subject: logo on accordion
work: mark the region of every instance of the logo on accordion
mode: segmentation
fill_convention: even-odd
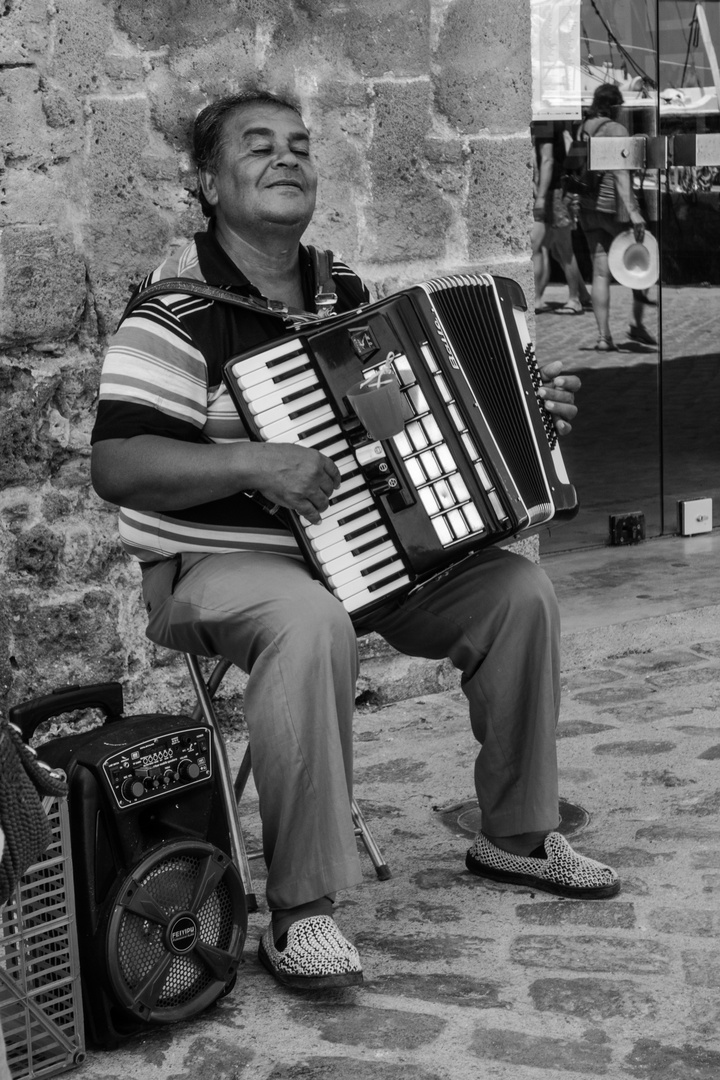
[[[369,325],[361,326],[348,329],[349,338],[353,349],[359,359],[363,360],[368,358],[379,351],[379,346],[375,338]]]

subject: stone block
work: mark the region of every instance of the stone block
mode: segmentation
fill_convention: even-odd
[[[365,212],[369,235],[363,256],[384,262],[420,260],[438,260],[445,252],[445,236],[451,224],[452,211],[425,170],[422,156],[425,134],[430,122],[430,90],[423,82],[401,85],[382,84],[376,87],[375,122],[368,157],[370,169],[372,200]]]
[[[392,73],[396,78],[426,75],[429,67],[430,21],[430,0],[364,0],[363,3],[347,4],[331,18],[331,27],[338,32],[344,46],[345,54],[358,72],[367,77],[375,78]],[[322,17],[327,5],[316,1],[313,5]],[[398,41],[402,41],[402,49],[398,48]],[[324,26],[322,20],[315,25]]]
[[[668,951],[660,942],[634,939],[628,936],[609,937],[576,934],[557,936],[526,935],[516,938],[511,947],[511,960],[528,968],[534,966],[584,972],[591,970],[598,973],[646,975],[661,974],[665,972],[669,959]]]
[[[677,1080],[715,1080],[720,1072],[720,1051],[687,1043],[680,1046],[674,1046],[662,1043],[658,1040],[645,1038],[637,1041],[622,1063],[629,1076],[644,1080]]]
[[[676,744],[669,741],[657,740],[638,740],[634,741],[609,743],[600,744],[592,749],[594,753],[600,755],[604,754],[621,757],[644,757],[650,755],[669,753],[676,748]],[[583,695],[577,695],[580,699]]]
[[[67,341],[78,331],[86,299],[86,262],[76,249],[72,236],[57,229],[34,226],[6,226],[0,236],[0,346],[17,346],[44,342]]]
[[[5,160],[6,166],[20,164],[30,167],[46,166],[50,160],[49,140],[40,91],[40,79],[36,69],[32,67],[11,67],[4,70],[0,69],[0,153]]]
[[[90,153],[87,162],[87,181],[90,203],[94,212],[86,228],[91,254],[94,292],[101,334],[111,332],[126,300],[129,288],[158,263],[165,253],[173,231],[171,216],[158,203],[141,173],[142,161],[149,144],[149,103],[145,97],[115,98],[102,97],[92,100]]]
[[[57,580],[59,555],[62,548],[62,540],[53,530],[43,525],[37,525],[29,530],[18,535],[15,545],[14,568],[16,572],[31,575],[36,584],[45,588],[55,584]]]
[[[683,966],[686,983],[691,986],[712,989],[720,989],[720,949],[706,947],[698,950],[685,950],[682,955]]]
[[[42,94],[42,106],[48,127],[48,139],[51,153],[55,161],[66,158],[82,150],[84,143],[84,116],[81,100],[61,86],[57,86],[43,77],[40,82]]]
[[[143,78],[145,70],[143,58],[140,54],[132,54],[109,52],[105,58],[105,73],[109,79],[116,83],[135,82]]]
[[[469,259],[486,261],[491,258],[504,258],[521,255],[529,257],[529,241],[532,164],[529,139],[518,137],[505,139],[487,138],[472,141],[470,157],[470,177],[467,202],[464,211],[467,224]]]
[[[206,0],[186,0],[181,4],[169,4],[164,0],[115,0],[113,7],[117,25],[128,34],[131,41],[143,49],[152,51],[167,48],[173,57],[182,50],[192,50],[216,39],[232,38],[237,29],[242,27],[247,35],[253,33],[255,21],[247,3],[238,6],[237,0],[217,0],[209,5]],[[286,5],[268,0],[257,14],[271,21],[274,15],[286,16]]]
[[[647,826],[637,830],[635,834],[635,839],[649,841],[694,841],[714,843],[720,840],[720,828],[707,825],[692,821],[688,821],[678,825],[672,824],[662,824]]]
[[[551,901],[517,905],[515,909],[517,917],[524,925],[555,926],[579,926],[632,929],[636,923],[634,904],[615,901],[611,904],[599,905],[592,901],[569,900],[567,901]]]
[[[539,979],[530,984],[529,991],[535,1008],[542,1012],[554,1012],[573,1016],[593,1022],[619,1017],[630,1019],[656,1015],[657,1003],[651,994],[633,981],[588,977],[571,979],[553,978]]]
[[[551,1071],[557,1076],[559,1071],[584,1074],[601,1075],[607,1074],[612,1060],[611,1048],[607,1043],[607,1037],[600,1032],[591,1033],[591,1037],[581,1040],[536,1035],[517,1030],[494,1029],[478,1026],[469,1050],[480,1060],[502,1061],[517,1067]]]
[[[341,1044],[386,1052],[392,1050],[412,1051],[435,1041],[447,1027],[447,1020],[427,1013],[416,1013],[391,1009],[376,1009],[355,1003],[351,1011],[342,1005],[328,1007],[315,1013],[312,1022],[318,1029],[322,1040],[332,1044]],[[308,1020],[307,1006],[303,1003],[291,1001],[288,1006],[289,1016],[305,1024]],[[343,1071],[339,1075],[347,1074]]]
[[[380,705],[428,694],[438,693],[456,686],[460,677],[450,661],[431,661],[403,656],[398,653],[390,653],[382,658],[362,661],[358,683],[358,700],[364,704]]]
[[[328,1055],[316,1056],[309,1055],[298,1058],[291,1064],[277,1064],[268,1075],[267,1080],[336,1080],[340,1077],[344,1080],[446,1080],[446,1076],[426,1069],[418,1065],[416,1061],[405,1063],[393,1061],[384,1061],[375,1057],[362,1060],[356,1057]]]
[[[11,637],[10,646],[14,660],[9,704],[44,694],[61,685],[91,683],[122,678],[125,673],[124,651],[118,630],[118,603],[112,592],[106,589],[96,589],[79,596],[64,597],[60,594],[53,595],[50,600],[34,592],[14,592],[9,598],[8,603]]]
[[[314,142],[314,153],[319,175],[318,199],[316,212],[304,241],[322,247],[329,247],[352,266],[356,261],[359,245],[360,221],[365,194],[363,183],[367,173],[364,147],[369,136],[370,123],[368,109],[356,110],[329,102],[311,112],[305,119],[311,130],[319,130],[322,134]]]
[[[0,17],[0,67],[39,61],[48,48],[50,31],[47,0],[14,0],[4,5],[5,9]]]
[[[99,4],[94,0],[71,0],[58,5],[54,13],[53,49],[48,67],[48,74],[55,84],[63,87],[70,93],[82,98],[101,89],[105,68],[106,53],[113,48],[114,34],[112,17],[108,4]]]
[[[57,375],[44,380],[35,378],[27,368],[14,363],[0,368],[0,487],[44,480],[49,466],[54,465],[65,452],[49,443],[44,437],[47,407],[59,382]]]
[[[178,151],[189,153],[191,145],[191,131],[194,118],[207,102],[207,96],[197,85],[182,78],[166,65],[156,65],[145,80],[145,88],[149,98],[152,120],[157,129],[162,132],[166,140]],[[194,169],[192,175],[194,183]]]
[[[696,852],[691,855],[691,864],[693,869],[720,869],[720,850],[709,850],[707,851]]]
[[[499,985],[491,980],[478,979],[455,971],[451,974],[432,973],[423,974],[414,971],[395,974],[381,974],[364,983],[364,992],[369,993],[422,1000],[437,1005],[485,1009],[511,1008],[510,1003],[501,999]],[[403,913],[407,910],[403,904]]]
[[[674,907],[653,909],[649,916],[650,925],[660,933],[689,935],[693,936],[718,938],[720,931],[720,912],[711,909],[683,908]]]
[[[530,13],[529,5],[499,4],[492,0],[453,0],[447,8],[434,57],[437,107],[458,130],[470,134],[488,131],[493,133],[521,131],[529,128],[531,116]]]
[[[360,951],[374,950],[403,964],[423,963],[446,960],[458,960],[467,955],[469,944],[460,934],[455,935],[438,933],[428,937],[421,937],[417,934],[388,934],[384,932],[368,931],[356,935],[356,944]]]

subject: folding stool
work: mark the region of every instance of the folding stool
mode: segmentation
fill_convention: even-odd
[[[213,704],[213,699],[226,673],[233,664],[225,658],[216,661],[208,679],[204,677],[197,654],[185,653],[185,658],[197,699],[197,704],[192,714],[193,721],[203,719],[214,731],[219,749],[220,767],[220,779],[226,804],[238,806],[251,771],[250,746],[246,747],[240,766],[233,782],[231,778],[225,746]],[[375,868],[377,876],[382,881],[391,877],[391,872],[354,797],[350,803],[355,835],[361,838]],[[249,912],[257,911],[257,903],[248,860],[262,857],[262,851],[247,852],[237,814],[232,833]]]

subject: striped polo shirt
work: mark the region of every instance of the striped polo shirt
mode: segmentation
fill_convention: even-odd
[[[102,369],[98,410],[91,442],[150,434],[183,441],[225,443],[248,438],[222,377],[222,366],[229,358],[290,332],[283,320],[228,304],[170,292],[144,301],[122,320],[107,349]],[[144,562],[172,556],[179,552],[219,552],[262,550],[300,556],[293,534],[277,517],[269,515],[241,491],[235,495],[170,513],[120,508],[119,529],[124,549]],[[211,225],[144,279],[138,289],[165,278],[185,277],[225,288],[243,296],[260,296],[217,242]],[[333,259],[332,274],[338,298],[337,312],[348,311],[369,299],[360,279],[343,263]],[[305,248],[300,246],[300,266],[306,310],[313,311],[316,287],[312,262]]]

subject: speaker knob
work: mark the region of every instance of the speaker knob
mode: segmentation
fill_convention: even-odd
[[[200,775],[200,769],[197,763],[189,759],[184,759],[179,762],[178,771],[179,775],[182,780],[192,781],[197,779]]]
[[[129,777],[123,782],[121,790],[122,797],[126,800],[131,801],[138,799],[144,794],[145,788],[143,780],[133,775]]]

